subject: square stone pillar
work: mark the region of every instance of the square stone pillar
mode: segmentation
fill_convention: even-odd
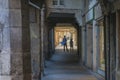
[[[10,54],[11,56],[10,49],[10,38],[9,23],[9,11],[8,0],[3,0],[5,1],[1,0],[0,1],[0,80],[10,80],[11,79],[10,74],[10,67],[11,69],[10,64]]]
[[[41,46],[40,39],[40,9],[39,9],[35,7],[30,5],[29,11],[30,13],[29,12],[30,17],[29,15],[30,21],[30,26],[31,40],[31,57],[32,67],[31,65],[32,69],[32,80],[39,80],[40,76],[39,78],[40,72],[40,56],[41,58],[40,53],[40,47],[41,49],[40,44]]]
[[[98,24],[94,19],[93,24],[93,71],[96,72],[97,70],[97,64],[98,66],[97,61],[97,45],[99,45],[95,43],[97,43],[97,27],[99,27],[95,24]]]
[[[120,78],[120,48],[119,50],[120,46],[120,22],[119,24],[120,20],[120,12],[119,10],[116,14],[116,24],[117,30],[116,28],[117,31],[116,32],[117,40],[116,38],[117,44],[116,43],[117,48],[116,46],[117,50],[116,48],[116,55],[117,53],[116,58],[116,62],[117,60],[116,64],[117,68],[116,66],[116,80],[119,80]]]
[[[9,14],[10,30],[10,40],[11,56],[11,77],[12,75],[11,79],[14,80],[31,80],[31,63],[30,46],[30,37],[29,20],[29,7],[28,0],[9,0]]]

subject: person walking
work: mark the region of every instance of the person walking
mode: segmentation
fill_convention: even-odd
[[[70,51],[74,50],[73,49],[73,39],[71,37],[70,42]]]
[[[63,45],[64,51],[68,51],[67,44],[67,39],[65,35],[62,42],[63,42]]]

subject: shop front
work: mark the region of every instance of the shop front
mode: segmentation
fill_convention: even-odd
[[[97,73],[98,73],[103,76],[105,76],[105,58],[104,54],[105,56],[104,43],[104,39],[105,41],[104,36],[105,38],[104,33],[105,35],[104,28],[104,19],[103,18],[101,9],[100,4],[99,4],[95,6],[94,11],[95,9],[95,14],[96,28],[96,36],[97,36],[96,40],[97,38],[96,43],[96,48],[97,46],[96,50],[97,54],[96,55],[97,60],[96,63],[97,67],[96,68]]]

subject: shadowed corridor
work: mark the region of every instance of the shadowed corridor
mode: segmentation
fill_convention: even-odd
[[[61,49],[62,50],[58,49],[60,50],[57,49],[55,53],[49,61],[46,61],[46,66],[44,74],[45,74],[42,80],[101,80],[103,79],[98,79],[83,67],[78,63],[78,57],[75,50],[71,52],[65,52]]]

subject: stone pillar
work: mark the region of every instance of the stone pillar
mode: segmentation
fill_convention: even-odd
[[[40,66],[40,43],[41,45],[40,40],[40,10],[39,9],[32,6],[31,5],[29,9],[31,10],[29,10],[30,14],[29,12],[30,18],[30,26],[31,40],[31,59],[32,67],[31,65],[32,69],[32,80],[39,80]]]
[[[10,49],[10,32],[9,29],[10,31],[9,24],[9,6],[7,5],[9,5],[8,1],[10,0],[3,0],[5,1],[1,0],[0,1],[0,80],[11,80],[10,71],[11,66],[10,63],[10,54],[11,56]]]
[[[97,58],[97,29],[98,25],[97,27],[98,24],[94,19],[93,24],[93,71],[95,71],[96,73],[97,69],[97,61],[98,63]]]
[[[120,48],[119,50],[120,46],[120,22],[119,24],[120,18],[120,14],[119,10],[116,14],[116,27],[117,27],[116,31],[117,29],[116,34],[117,38],[116,39],[117,42],[116,47],[117,45],[116,49],[117,47],[116,51],[117,55],[116,56],[116,62],[117,60],[116,64],[117,68],[116,66],[116,80],[119,80],[120,78]]]
[[[105,77],[106,75],[106,80],[110,80],[110,54],[109,56],[110,50],[110,43],[109,45],[110,41],[110,38],[109,33],[110,35],[109,23],[108,25],[109,21],[109,15],[105,15],[107,16],[104,16],[105,26],[105,57],[106,61],[105,59],[106,66],[105,64],[106,68],[105,67],[106,71],[105,75],[106,73]]]
[[[16,0],[10,0],[9,5],[10,5],[9,9],[10,7],[9,12],[10,10],[9,14],[10,18],[9,20],[10,24],[10,39],[11,43],[10,41],[11,47],[10,45],[11,49],[11,76],[13,76],[11,80],[23,80],[23,63],[22,59],[23,61],[22,44],[22,28],[21,30],[22,26],[22,20],[21,15],[22,17],[21,12],[21,2],[20,0],[14,1]]]
[[[53,55],[55,50],[55,46],[53,45],[55,45],[54,41],[55,43],[54,38],[54,29],[52,25],[51,26],[53,28],[49,29],[49,35],[48,40],[49,38],[49,45],[48,43],[49,47],[48,59]],[[50,25],[48,26],[50,27]]]
[[[11,80],[31,80],[31,63],[30,46],[30,37],[29,20],[29,9],[28,0],[9,0],[9,12],[10,20],[9,18],[10,26],[10,40],[11,56]]]
[[[48,59],[48,36],[49,32],[48,31],[48,27],[47,23],[43,23],[45,24],[44,27],[44,35],[42,36],[46,36],[44,38],[44,51],[45,59]]]
[[[44,33],[44,5],[41,10],[41,77],[43,73],[44,75],[44,58],[45,60],[44,51],[44,35],[43,37]]]
[[[86,48],[87,52],[87,67],[91,69],[93,68],[93,64],[92,66],[93,60],[93,26],[91,24],[87,24],[87,50]]]
[[[81,32],[82,30],[82,39],[81,37],[82,41],[82,47],[81,45],[82,49],[82,57],[81,55],[82,59],[82,63],[85,64],[85,55],[86,57],[85,52],[85,27],[83,25]]]

